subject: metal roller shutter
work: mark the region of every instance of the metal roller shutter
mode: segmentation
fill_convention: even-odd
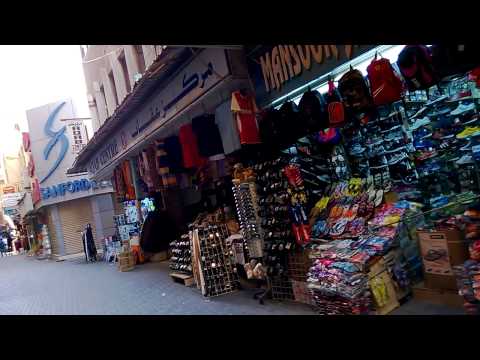
[[[58,205],[63,230],[66,255],[81,253],[83,253],[83,246],[81,238],[81,233],[89,222],[91,224],[94,238],[98,248],[100,245],[96,235],[96,230],[91,207],[90,198],[84,198],[75,200],[59,204]]]
[[[48,232],[52,254],[57,255],[59,254],[59,247],[58,240],[56,234],[56,229],[53,220],[51,212],[51,209],[48,209],[47,216],[47,224]]]

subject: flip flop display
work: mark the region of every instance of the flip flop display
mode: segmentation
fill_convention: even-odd
[[[461,222],[457,222],[455,215],[479,202],[480,182],[475,172],[478,167],[480,139],[475,137],[479,103],[470,99],[458,99],[444,95],[466,92],[472,84],[460,77],[443,80],[440,86],[425,90],[405,91],[405,98],[382,106],[361,107],[349,98],[345,83],[363,80],[363,75],[352,70],[346,73],[339,81],[339,95],[336,99],[330,83],[327,104],[333,99],[339,105],[343,102],[348,108],[342,126],[326,128],[327,124],[315,127],[306,135],[296,131],[298,140],[291,134],[292,144],[282,141],[284,161],[274,167],[278,172],[257,169],[248,162],[243,168],[256,171],[248,178],[255,178],[262,194],[258,199],[262,213],[258,215],[267,218],[255,232],[264,234],[266,240],[290,238],[292,250],[285,251],[286,245],[266,246],[267,259],[273,264],[267,272],[271,281],[272,297],[275,298],[275,281],[279,277],[285,282],[292,280],[289,265],[297,263],[276,260],[287,253],[291,256],[316,248],[309,271],[305,271],[303,281],[308,283],[312,303],[324,313],[369,313],[374,298],[377,309],[391,306],[396,297],[389,294],[386,280],[368,278],[369,267],[383,257],[395,289],[402,289],[402,293],[409,293],[409,279],[421,280],[421,259],[417,244],[411,237],[417,229],[422,227],[428,230],[465,229],[464,239],[469,242],[470,256],[477,260],[480,252],[480,208],[469,208]],[[310,111],[292,112],[292,118],[282,116],[283,123],[301,124]],[[377,68],[372,66],[368,69],[369,79],[366,88],[375,87],[375,79],[369,74]],[[252,208],[242,210],[240,215],[254,217]],[[285,216],[281,220],[275,219],[276,212]],[[427,256],[432,259],[438,257],[438,252]],[[272,165],[268,159],[263,166],[268,168]],[[452,103],[445,102],[447,98],[454,99]],[[274,274],[273,269],[283,268]],[[294,118],[298,114],[298,123]]]

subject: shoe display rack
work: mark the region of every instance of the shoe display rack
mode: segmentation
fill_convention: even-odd
[[[287,183],[282,173],[282,169],[285,163],[285,159],[278,159],[261,163],[252,167],[257,174],[258,201],[259,213],[261,216],[261,224],[264,236],[265,262],[268,276],[282,275],[286,270],[287,253],[294,248],[294,241],[290,225],[287,188]]]
[[[263,257],[263,238],[262,229],[260,223],[259,210],[255,183],[251,181],[245,182],[234,180],[234,184],[232,188],[233,192],[242,235],[245,242],[245,247],[248,259],[259,259]]]
[[[200,273],[202,294],[206,297],[218,296],[232,292],[239,287],[238,278],[235,266],[231,261],[230,252],[225,245],[225,240],[229,235],[227,226],[223,225],[215,225],[203,226],[197,229],[199,242]]]
[[[172,255],[170,259],[170,264],[169,266],[171,270],[185,274],[191,275],[193,274],[192,269],[191,246],[191,242],[188,234],[183,234],[179,239],[170,243]]]
[[[415,181],[416,176],[410,155],[415,151],[412,145],[412,141],[404,127],[405,119],[398,106],[392,106],[391,113],[385,116],[380,116],[376,119],[367,123],[360,127],[360,131],[352,134],[345,133],[345,145],[348,161],[351,167],[353,176],[365,178],[372,176],[377,187],[389,190],[393,183],[402,183]]]

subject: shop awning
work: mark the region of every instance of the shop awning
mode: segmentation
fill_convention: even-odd
[[[194,55],[189,48],[181,47],[167,46],[161,53],[136,84],[132,90],[125,98],[115,111],[113,115],[108,118],[97,131],[84,149],[80,152],[73,165],[67,172],[67,174],[74,174],[80,172],[86,172],[86,161],[102,146],[109,136],[117,127],[123,123],[125,119],[143,103],[161,83],[174,73],[186,60]]]

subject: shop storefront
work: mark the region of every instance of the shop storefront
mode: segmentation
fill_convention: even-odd
[[[71,171],[86,170],[92,178],[97,180],[110,179],[115,186],[118,208],[123,209],[124,215],[114,217],[117,228],[116,239],[124,241],[132,240],[132,246],[136,249],[141,229],[145,229],[144,234],[151,234],[161,230],[163,239],[157,240],[145,240],[143,247],[148,258],[165,258],[169,245],[201,211],[218,205],[217,193],[226,194],[225,178],[229,173],[226,155],[240,148],[230,109],[232,91],[251,88],[243,51],[212,49],[196,50],[173,70],[166,65],[165,72],[171,73],[166,78],[161,74],[154,76],[144,75],[143,81],[130,96],[137,105],[130,110],[128,103],[123,105],[129,115],[121,120],[122,114],[111,117],[99,130],[85,150],[80,154]],[[156,90],[145,99],[138,95],[146,92],[145,87],[154,82]],[[116,123],[120,124],[113,133],[103,130]],[[144,224],[149,212],[154,213],[149,220]]]
[[[85,173],[67,175],[67,171],[71,166],[86,137],[84,120],[76,117],[73,103],[69,100],[46,105],[26,112],[29,125],[30,175],[32,179],[32,196],[33,210],[26,210],[24,219],[28,225],[29,239],[32,245],[32,252],[47,257],[63,258],[81,255],[84,251],[82,239],[82,233],[90,223],[96,244],[102,250],[104,238],[114,235],[113,217],[115,213],[113,202],[113,189],[110,181],[91,181]]]
[[[89,145],[74,166],[87,169],[95,179],[112,178],[117,196],[129,209],[124,216],[116,219],[120,238],[144,249],[152,233],[171,251],[172,277],[186,284],[195,283],[204,296],[219,296],[249,285],[264,289],[258,297],[307,303],[320,314],[388,314],[410,297],[427,289],[440,298],[446,294],[461,304],[459,289],[469,311],[477,313],[479,300],[474,274],[478,269],[479,235],[477,203],[480,191],[477,163],[478,153],[479,58],[466,46],[449,49],[423,46],[282,45],[269,47],[259,46],[240,52],[210,49],[199,52],[148,99],[138,112],[133,114],[99,146]]]

